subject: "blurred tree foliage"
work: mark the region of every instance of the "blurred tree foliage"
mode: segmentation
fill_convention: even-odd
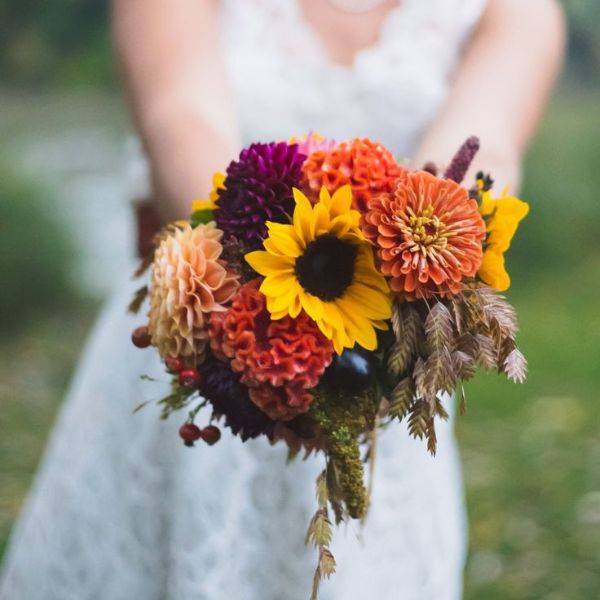
[[[592,82],[597,76],[600,66],[600,9],[598,0],[564,0],[563,2],[568,16],[570,29],[569,38],[569,59],[574,73],[586,82]]]
[[[0,5],[0,37],[3,41],[3,47],[0,53],[0,80],[20,85],[111,85],[114,81],[111,63],[110,44],[107,31],[109,4],[108,0],[1,0]],[[600,68],[600,13],[597,0],[563,0],[570,24],[570,58],[573,68],[572,72],[584,81],[590,81]]]
[[[0,272],[2,276],[2,292],[0,296],[0,329],[4,332],[22,328],[28,321],[45,316],[72,303],[77,297],[70,275],[73,271],[74,253],[63,225],[48,208],[53,206],[48,193],[4,168],[0,168]]]
[[[109,85],[113,82],[110,46],[107,31],[109,1],[101,0],[1,0],[0,5],[0,37],[2,44],[0,55],[0,80],[19,85]]]

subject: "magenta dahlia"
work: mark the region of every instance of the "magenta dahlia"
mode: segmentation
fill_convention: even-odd
[[[266,221],[285,222],[293,210],[292,187],[298,187],[302,176],[301,169],[306,156],[300,153],[297,144],[279,143],[254,143],[241,152],[237,161],[232,161],[226,170],[225,188],[219,190],[216,209],[214,213],[217,226],[224,231],[226,237],[234,236],[249,250],[261,247],[262,241],[267,234]]]

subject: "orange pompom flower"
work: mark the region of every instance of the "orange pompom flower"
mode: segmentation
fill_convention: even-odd
[[[482,245],[486,232],[484,221],[479,213],[477,202],[470,198],[467,190],[449,179],[440,179],[426,172],[415,172],[407,175],[405,179],[399,181],[393,193],[381,195],[372,201],[367,212],[363,217],[362,226],[364,234],[376,247],[382,273],[390,278],[390,288],[408,300],[436,297],[451,297],[463,289],[463,279],[475,276],[481,264],[483,253]]]
[[[152,269],[152,279],[148,328],[152,343],[163,357],[202,357],[207,343],[208,313],[226,310],[225,304],[233,297],[238,287],[238,278],[220,259],[223,247],[220,242],[223,232],[210,223],[193,229],[187,224],[162,241],[156,251]]]
[[[321,332],[315,322],[302,311],[296,318],[286,317],[273,322],[266,305],[266,298],[258,289],[260,281],[254,280],[240,288],[227,313],[216,313],[211,316],[210,330],[212,351],[218,356],[230,360],[232,370],[242,374],[241,381],[250,387],[250,398],[273,420],[288,420],[308,410],[313,398],[307,390],[315,387],[332,359],[333,345]]]
[[[380,193],[393,191],[396,180],[406,174],[407,170],[398,164],[393,155],[382,145],[366,139],[356,139],[339,144],[329,151],[317,151],[309,156],[303,166],[303,188],[316,201],[323,185],[331,194],[346,184],[351,184],[353,198],[353,208],[364,214],[370,200]]]

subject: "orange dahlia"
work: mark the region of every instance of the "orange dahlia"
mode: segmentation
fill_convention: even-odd
[[[208,338],[208,314],[226,310],[225,304],[233,297],[238,287],[237,275],[230,271],[220,259],[222,248],[220,241],[223,233],[212,223],[191,228],[187,223],[162,241],[156,251],[152,269],[152,278],[148,327],[152,343],[163,357],[176,356],[202,358]]]
[[[482,262],[482,244],[485,237],[485,224],[479,212],[477,202],[469,197],[468,191],[451,180],[438,178],[427,172],[414,172],[398,183],[393,193],[381,195],[371,202],[361,224],[365,235],[376,247],[382,273],[390,278],[390,287],[408,300],[422,299],[435,296],[448,297],[461,292],[463,279],[475,276]]]
[[[353,196],[353,207],[364,214],[370,200],[380,193],[393,191],[396,180],[408,171],[399,165],[392,154],[383,146],[368,139],[356,139],[339,144],[329,151],[317,151],[311,154],[303,165],[303,187],[316,200],[323,185],[330,193],[347,184],[351,185]]]
[[[231,361],[231,368],[242,375],[241,381],[250,387],[250,398],[273,420],[288,420],[307,410],[313,399],[308,389],[315,387],[332,359],[333,349],[332,343],[322,334],[315,322],[302,311],[295,320],[288,316],[273,322],[266,306],[266,299],[258,289],[260,280],[254,280],[240,288],[228,312],[212,314],[210,323],[211,347],[216,355]]]

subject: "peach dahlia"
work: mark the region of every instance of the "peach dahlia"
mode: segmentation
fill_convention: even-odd
[[[237,275],[228,269],[220,258],[223,249],[220,241],[223,233],[212,223],[191,228],[187,223],[161,242],[155,253],[153,265],[148,328],[152,343],[163,357],[189,357],[202,358],[208,339],[208,315],[213,312],[226,311],[225,306],[234,295],[239,285]]]

